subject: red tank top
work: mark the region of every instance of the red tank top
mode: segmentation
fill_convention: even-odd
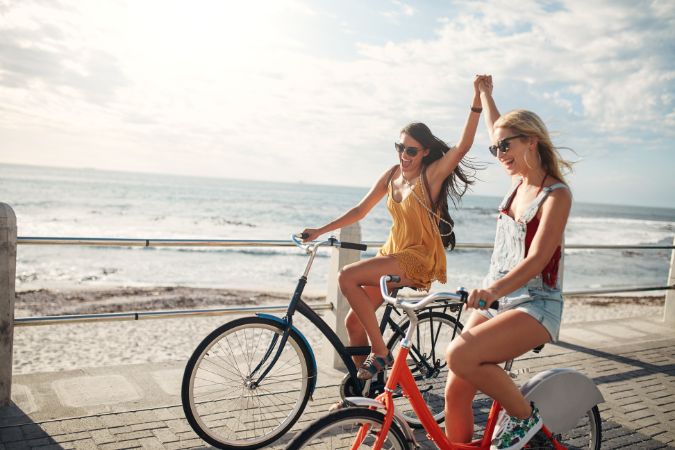
[[[546,285],[552,288],[556,288],[560,258],[561,260],[561,246],[558,246],[551,258],[541,273],[543,281]],[[525,257],[527,256],[531,244],[538,228],[540,221],[536,214],[526,225],[525,248]],[[504,211],[501,211],[505,214],[508,214],[508,210],[515,195],[514,193]],[[537,193],[537,196],[543,188],[546,179],[548,175],[546,175],[542,181],[542,183]]]

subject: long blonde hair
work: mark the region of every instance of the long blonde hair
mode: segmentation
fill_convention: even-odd
[[[526,110],[518,109],[509,112],[499,117],[494,124],[494,128],[511,128],[515,133],[535,137],[538,141],[537,150],[541,161],[541,165],[546,174],[559,180],[567,184],[562,172],[572,172],[572,163],[563,159],[553,145],[546,126],[538,115],[530,111]]]

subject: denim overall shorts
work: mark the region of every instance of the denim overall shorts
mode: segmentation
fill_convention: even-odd
[[[547,187],[543,187],[541,191],[525,211],[521,218],[517,221],[502,212],[508,208],[522,179],[506,196],[500,206],[494,247],[489,272],[483,281],[483,288],[487,287],[507,274],[525,257],[525,241],[527,225],[536,215],[542,203],[553,190],[561,188],[568,188],[564,183],[557,183]],[[540,322],[548,332],[552,342],[556,342],[558,338],[563,308],[563,299],[561,289],[561,261],[555,287],[551,287],[545,284],[540,273],[520,288],[499,299],[499,310],[476,310],[482,315],[488,318],[492,318],[505,311],[515,309],[523,311],[530,315]]]

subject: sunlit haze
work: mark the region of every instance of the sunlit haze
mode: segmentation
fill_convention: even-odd
[[[473,75],[488,72],[494,76],[496,102],[502,111],[523,107],[538,112],[553,133],[554,144],[574,149],[561,154],[579,162],[569,180],[578,201],[675,207],[675,151],[675,1],[518,1],[441,2],[359,1],[109,1],[0,1],[0,162],[310,183],[367,186],[396,161],[393,145],[401,128],[412,120],[426,122],[434,133],[450,143],[457,141],[471,102]],[[488,135],[482,123],[470,155],[490,164],[473,193],[501,196],[509,182],[488,151]]]

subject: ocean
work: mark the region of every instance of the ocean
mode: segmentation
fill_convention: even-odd
[[[367,188],[267,182],[45,167],[0,164],[0,201],[9,204],[17,215],[18,235],[22,237],[89,237],[167,239],[231,239],[288,240],[290,235],[308,227],[317,227],[341,214],[363,197]],[[140,248],[46,245],[18,245],[16,291],[40,289],[76,289],[121,286],[182,286],[247,289],[292,292],[307,258],[298,248],[174,248]],[[566,244],[627,245],[672,244],[675,233],[675,209],[594,204],[575,202],[566,231]],[[581,250],[567,249],[565,259],[565,290],[664,285],[667,280],[671,250]],[[473,195],[469,192],[457,210],[452,211],[458,243],[490,243],[494,240],[496,210],[501,198]],[[448,252],[448,285],[433,285],[432,290],[478,287],[488,268],[491,250],[462,250]],[[363,241],[384,241],[391,223],[383,200],[361,223]],[[307,291],[314,294],[325,293],[330,252],[326,250],[320,253],[310,274]],[[377,249],[369,249],[363,257],[373,256]]]

